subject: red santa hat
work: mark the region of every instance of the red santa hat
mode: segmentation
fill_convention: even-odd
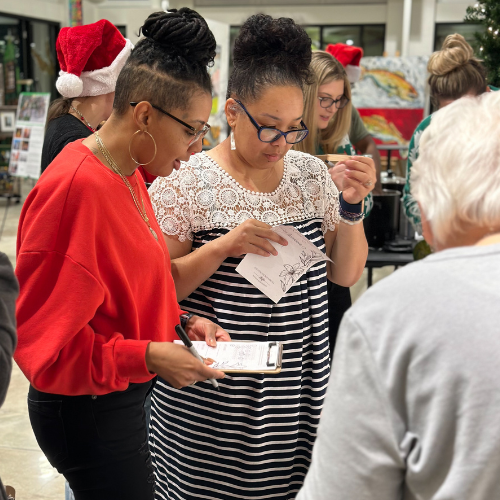
[[[361,75],[360,62],[363,55],[363,49],[355,46],[339,43],[335,44],[329,44],[325,50],[337,59],[342,64],[346,71],[350,84],[359,81]]]
[[[61,29],[56,44],[57,55],[61,69],[56,84],[59,93],[64,97],[70,98],[101,95],[113,92],[115,89],[117,78],[131,52],[133,45],[129,40],[125,39],[114,25],[105,19],[92,24]]]

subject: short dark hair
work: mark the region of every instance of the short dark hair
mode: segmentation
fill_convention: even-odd
[[[147,101],[167,109],[186,109],[190,98],[198,91],[211,93],[212,86],[207,67],[213,63],[216,53],[216,41],[205,20],[196,12],[188,8],[180,8],[151,14],[139,31],[145,36],[136,45],[120,74],[117,80],[113,107],[116,114],[123,115],[129,107],[129,102]]]
[[[258,14],[252,16],[245,21],[235,42],[233,59],[234,63],[234,68],[228,83],[227,98],[232,97],[248,102],[256,100],[264,89],[273,86],[295,86],[303,89],[305,84],[311,80],[311,73],[309,67],[311,60],[311,40],[303,28],[299,26],[290,18],[273,19],[270,15]]]

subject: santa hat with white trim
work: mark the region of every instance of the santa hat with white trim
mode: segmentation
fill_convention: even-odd
[[[129,40],[125,39],[115,26],[107,20],[101,20],[92,24],[61,29],[56,43],[57,55],[61,69],[56,84],[57,89],[62,96],[68,98],[103,95],[109,93],[114,92],[118,76],[133,49],[133,45]]]
[[[360,61],[363,56],[363,50],[362,48],[340,43],[335,44],[329,44],[325,50],[339,61],[344,67],[350,83],[356,83],[361,77]]]

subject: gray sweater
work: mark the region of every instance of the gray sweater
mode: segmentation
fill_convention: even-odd
[[[500,244],[482,247],[463,247],[440,252],[398,271],[370,289],[344,316],[335,353],[330,383],[313,454],[312,464],[297,500],[500,500]]]
[[[12,368],[12,356],[17,343],[15,313],[15,303],[19,290],[18,284],[8,257],[4,254],[0,252],[0,407],[5,399],[10,380]],[[0,480],[0,500],[7,498]]]

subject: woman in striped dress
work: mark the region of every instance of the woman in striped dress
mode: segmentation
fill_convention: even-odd
[[[310,39],[291,19],[277,19],[260,14],[247,19],[234,46],[234,71],[229,82],[226,113],[232,137],[207,153],[196,154],[171,177],[156,180],[150,191],[153,206],[169,248],[178,296],[184,309],[212,319],[230,333],[233,340],[278,341],[284,342],[283,370],[277,375],[227,374],[217,393],[208,382],[177,391],[160,379],[154,390],[150,441],[156,473],[156,499],[197,499],[221,500],[294,499],[307,471],[329,376],[327,278],[348,286],[358,281],[368,253],[362,225],[362,201],[376,180],[372,159],[358,158],[348,162],[349,169],[341,198],[324,164],[310,155],[289,149],[308,134],[302,119],[304,82],[309,78]],[[286,244],[271,228],[280,224],[291,224],[331,258],[336,264],[317,263],[301,276],[276,305],[234,270],[244,254],[253,253],[266,256],[277,253],[269,241]],[[290,268],[290,278],[296,278],[294,269]]]

